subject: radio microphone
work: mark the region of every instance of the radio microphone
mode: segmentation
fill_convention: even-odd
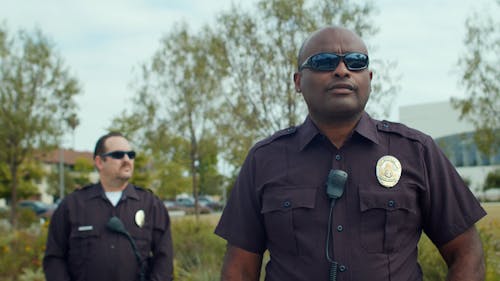
[[[114,216],[112,217],[111,217],[107,224],[107,228],[112,231],[123,235],[127,237],[131,245],[136,258],[138,263],[140,267],[140,280],[143,281],[145,280],[144,275],[144,269],[143,262],[134,240],[127,230],[125,228],[122,222],[118,217]]]
[[[330,199],[334,199],[334,200],[339,198],[343,195],[345,183],[346,183],[348,176],[348,175],[345,171],[339,170],[335,170],[331,169],[329,173],[327,180],[326,187],[326,192]]]
[[[326,187],[326,192],[330,200],[330,208],[328,220],[328,225],[326,243],[325,249],[327,261],[330,263],[329,280],[332,281],[336,281],[337,277],[337,268],[338,262],[334,261],[333,256],[330,256],[330,237],[331,235],[332,243],[331,247],[333,248],[333,233],[331,232],[332,222],[333,217],[332,216],[333,210],[336,200],[342,196],[344,191],[346,180],[347,182],[348,175],[345,171],[332,169],[329,173],[327,178]]]

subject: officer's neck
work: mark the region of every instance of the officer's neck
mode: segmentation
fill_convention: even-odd
[[[109,192],[123,191],[127,186],[128,185],[128,181],[117,180],[102,178],[101,177],[100,181],[104,191]]]

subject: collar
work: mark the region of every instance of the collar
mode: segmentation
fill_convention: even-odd
[[[105,192],[100,181],[98,183],[91,186],[88,191],[87,198],[87,199],[91,199],[96,197],[100,197],[105,198]],[[122,199],[129,198],[136,199],[134,200],[139,200],[139,197],[134,186],[130,183],[128,183],[122,194]]]
[[[360,119],[354,129],[354,132],[358,133],[361,136],[371,141],[376,144],[379,144],[379,138],[375,120],[370,117],[368,113],[363,112]],[[298,131],[299,143],[299,151],[303,150],[315,137],[322,134],[312,120],[308,114],[305,120],[300,126]]]

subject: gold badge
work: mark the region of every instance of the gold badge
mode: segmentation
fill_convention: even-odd
[[[138,210],[135,215],[135,223],[136,223],[138,227],[142,228],[144,226],[145,222],[145,214],[144,210]]]
[[[401,176],[402,169],[401,164],[398,159],[393,156],[387,155],[380,158],[377,163],[376,168],[376,175],[378,180],[381,185],[387,188],[391,188],[397,184]]]

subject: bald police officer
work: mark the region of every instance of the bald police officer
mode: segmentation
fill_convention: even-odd
[[[100,281],[173,280],[173,256],[169,216],[163,203],[151,192],[128,183],[133,173],[135,154],[126,138],[119,133],[110,133],[101,137],[97,142],[94,154],[94,162],[100,177],[99,183],[86,186],[73,192],[65,198],[55,212],[51,220],[43,266],[47,281],[71,280],[76,281]]]
[[[483,280],[485,267],[481,242],[474,224],[486,214],[454,168],[429,136],[401,124],[374,120],[364,111],[371,89],[372,72],[369,68],[368,52],[363,40],[350,30],[340,27],[326,27],[315,32],[305,41],[298,54],[298,71],[293,75],[296,91],[301,92],[308,107],[309,114],[302,125],[281,131],[258,143],[250,150],[215,232],[228,242],[222,273],[222,281],[259,280],[262,256],[266,249],[270,252],[270,260],[266,266],[266,281],[324,281],[328,280],[413,281],[422,280],[422,273],[417,261],[417,244],[423,230],[427,234],[440,251],[448,266],[448,280]]]

